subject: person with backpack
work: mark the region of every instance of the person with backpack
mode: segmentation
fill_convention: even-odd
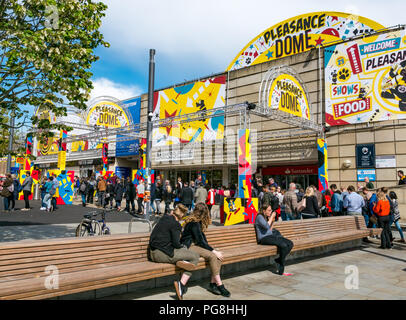
[[[184,184],[184,186],[181,191],[180,196],[181,203],[188,209],[188,213],[190,213],[192,209],[192,206],[194,194],[192,188],[190,188],[188,183],[187,180]]]
[[[85,178],[82,178],[80,183],[79,192],[81,196],[82,200],[82,206],[85,207],[86,205],[86,198],[87,194],[88,186],[87,182]]]
[[[94,193],[96,185],[96,181],[93,175],[88,181],[87,188],[88,186],[87,193],[87,203],[92,204],[93,204]]]
[[[272,212],[277,212],[277,211],[279,208],[279,201],[278,197],[274,194],[276,192],[276,188],[272,186],[270,190],[268,186],[265,189],[265,191],[262,206],[267,205],[271,206]],[[279,218],[278,216],[277,219]]]

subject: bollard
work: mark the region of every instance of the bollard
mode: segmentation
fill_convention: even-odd
[[[40,187],[39,184],[35,184],[34,187],[34,200],[39,200],[40,198],[40,189],[39,191]]]

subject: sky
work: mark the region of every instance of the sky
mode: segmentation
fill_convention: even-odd
[[[95,88],[92,93],[92,98],[103,95],[113,96],[118,99],[124,99],[147,93],[148,81],[149,48],[156,49],[155,60],[156,64],[155,89],[167,87],[225,71],[229,64],[246,44],[266,29],[288,18],[307,13],[319,11],[337,11],[357,14],[375,21],[387,27],[405,23],[406,2],[402,0],[380,1],[339,1],[317,0],[303,1],[291,0],[287,1],[245,0],[207,0],[203,1],[191,0],[103,0],[108,6],[101,29],[106,41],[110,43],[110,48],[98,48],[95,53],[101,58],[91,68],[93,84]]]

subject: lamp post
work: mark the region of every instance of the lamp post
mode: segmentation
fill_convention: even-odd
[[[14,143],[13,139],[14,135],[15,115],[15,113],[13,109],[10,115],[10,131],[9,142],[8,151],[9,151],[7,159],[7,168],[6,172],[9,173],[10,173],[11,169],[11,154],[13,147],[13,143]]]
[[[147,123],[147,134],[146,157],[146,167],[145,165],[146,170],[147,182],[147,191],[151,192],[151,154],[150,156],[152,145],[152,126],[153,104],[154,89],[155,67],[155,63],[154,59],[155,53],[155,49],[150,49],[149,72],[148,100]],[[149,221],[150,198],[146,203],[146,217]]]

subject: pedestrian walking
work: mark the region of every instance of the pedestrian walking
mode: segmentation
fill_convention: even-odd
[[[25,205],[25,207],[20,210],[25,211],[31,210],[30,209],[29,198],[32,192],[33,179],[31,176],[31,175],[30,171],[26,171],[26,177],[22,184],[22,189],[24,197]]]
[[[165,214],[169,214],[170,212],[170,204],[172,203],[173,195],[172,187],[168,184],[167,183],[163,190],[162,197],[163,202],[164,200],[165,206]]]
[[[284,195],[282,203],[285,207],[285,211],[286,219],[287,221],[297,219],[297,215],[296,211],[298,204],[296,190],[296,184],[292,182],[289,186],[289,190]]]
[[[336,184],[332,184],[330,187],[331,193],[332,193],[330,205],[332,211],[332,215],[334,216],[338,216],[342,215],[343,207],[343,198],[341,194],[341,191],[338,189]]]
[[[138,205],[137,213],[139,214],[143,214],[144,212],[144,206],[143,202],[145,194],[145,185],[143,181],[140,181],[136,188],[137,198],[137,207]]]
[[[117,182],[114,189],[115,199],[116,204],[116,208],[118,212],[122,210],[121,205],[124,193],[124,185],[121,178],[117,178]]]
[[[87,198],[87,203],[92,204],[93,204],[94,200],[94,191],[95,193],[96,184],[97,184],[95,179],[94,176],[90,176],[92,177],[88,180]]]
[[[113,201],[115,197],[114,190],[115,188],[111,180],[109,179],[107,182],[106,190],[104,204],[104,209],[109,203],[110,205],[110,209],[114,208],[113,207]]]
[[[131,212],[135,213],[135,204],[134,199],[135,201],[136,192],[135,187],[130,177],[127,177],[125,188],[126,204],[126,212],[130,212],[130,204],[131,206]]]
[[[98,195],[98,206],[101,207],[105,207],[105,196],[107,185],[107,184],[104,178],[103,177],[99,177],[100,179],[97,185]]]
[[[200,184],[196,191],[195,196],[195,204],[200,203],[205,203],[208,195],[206,188],[204,188],[203,183],[200,183]]]
[[[317,198],[314,193],[314,190],[311,186],[306,188],[306,192],[304,198],[301,200],[304,201],[304,208],[301,212],[303,219],[307,219],[316,218],[318,217],[320,210],[318,204]]]
[[[84,178],[82,178],[80,183],[79,192],[81,196],[82,202],[82,206],[85,207],[86,207],[86,200],[88,189],[88,184],[86,179]]]

